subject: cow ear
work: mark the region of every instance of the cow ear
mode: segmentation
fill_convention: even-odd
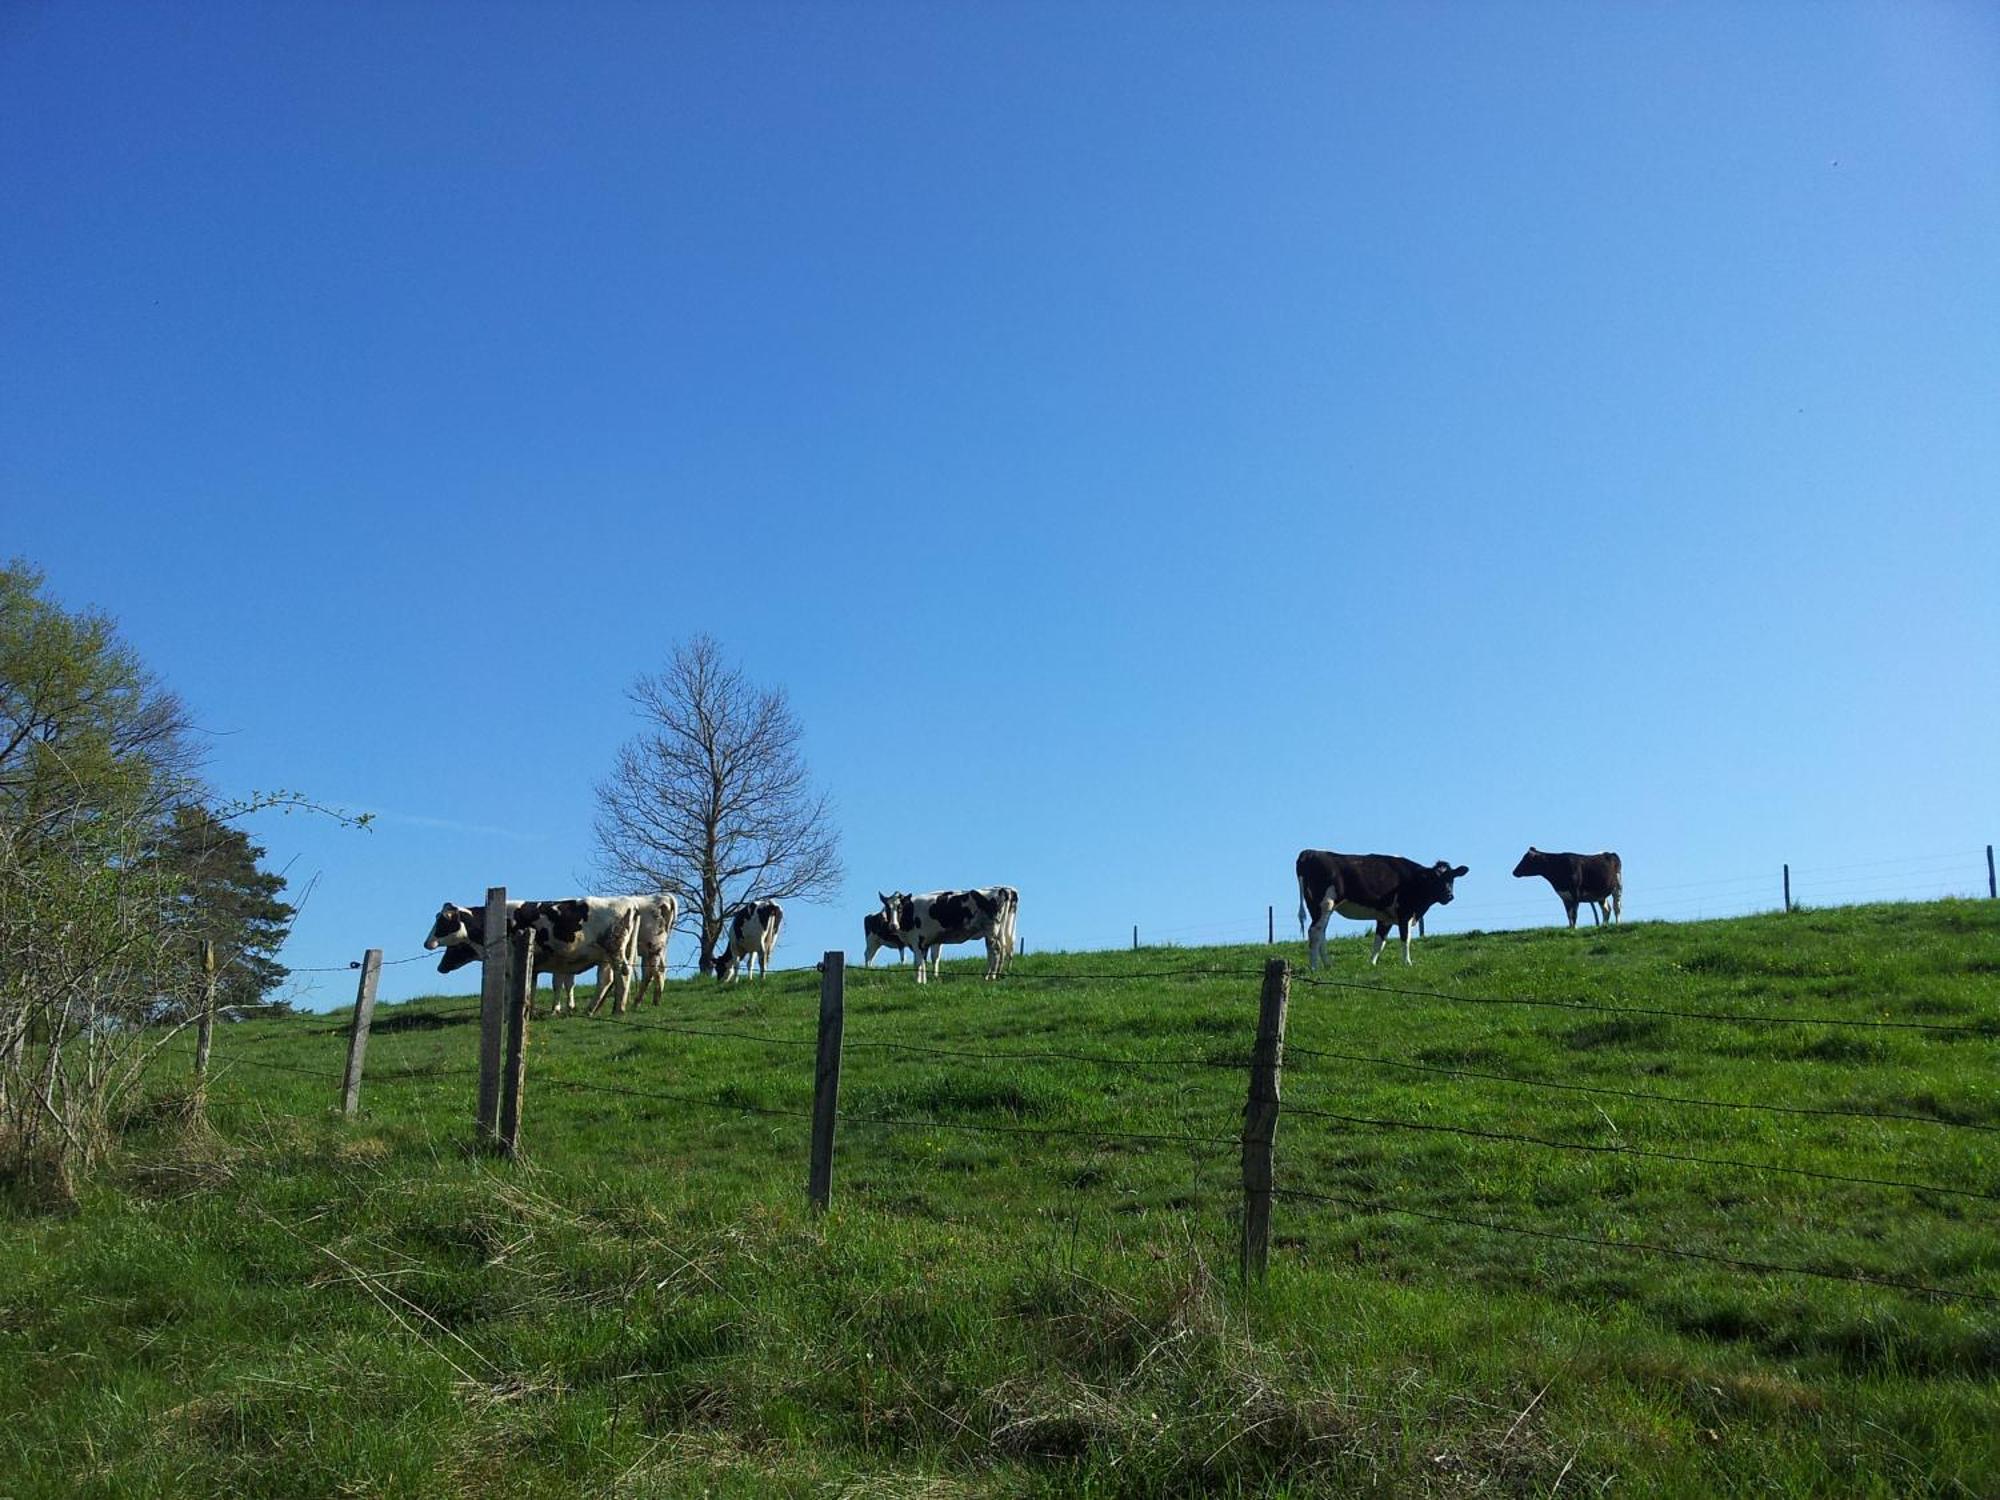
[[[1461,865],[1452,870],[1451,873],[1454,878],[1463,877],[1469,873],[1469,867]]]
[[[891,899],[889,895],[878,891],[878,899],[881,905],[885,907],[889,906]]]

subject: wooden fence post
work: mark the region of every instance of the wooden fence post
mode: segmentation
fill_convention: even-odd
[[[1267,946],[1275,946],[1274,905],[1267,905]]]
[[[343,1082],[343,1117],[352,1118],[357,1112],[367,1044],[375,1003],[383,950],[373,947],[365,951],[350,1032],[349,1046]]]
[[[820,1211],[829,1207],[844,1019],[844,952],[827,951],[821,963],[820,1013],[811,1138],[808,1194],[810,1203]]]
[[[202,945],[203,991],[202,1008],[198,1022],[197,1042],[193,1068],[197,1093],[204,1089],[211,1051],[217,991],[217,969],[214,942],[205,940]]]
[[[1788,914],[1793,908],[1792,903],[1789,868],[1789,864],[1785,863],[1783,867],[1783,891],[1784,909]]]
[[[1271,959],[1265,965],[1242,1137],[1242,1165],[1245,1200],[1241,1270],[1244,1280],[1265,1278],[1268,1260],[1275,1132],[1278,1122],[1283,1040],[1288,1002],[1290,970],[1287,959]]]
[[[1994,846],[1989,843],[1986,847],[1986,859],[1988,868],[1989,888],[1989,899],[2000,899],[2000,882],[1996,882],[1996,872]]]
[[[518,1157],[527,1035],[535,989],[534,932],[530,928],[510,940],[509,985],[503,1084],[499,1117],[499,1145],[509,1158]]]
[[[476,1128],[480,1143],[491,1143],[497,1137],[497,1111],[503,1042],[503,1025],[510,954],[507,940],[506,887],[491,887],[488,892],[483,921],[481,1023]]]
[[[1134,952],[1138,951],[1139,944],[1138,928],[1136,924],[1133,926],[1132,945]]]

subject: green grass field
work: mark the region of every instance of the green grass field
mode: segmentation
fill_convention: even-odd
[[[66,1213],[9,1201],[0,1228],[0,1496],[1021,1495],[1589,1494],[2000,1495],[2000,903],[1944,902],[1630,927],[1429,938],[1410,970],[1336,941],[1332,970],[1293,986],[1276,1175],[1280,1198],[1267,1283],[1239,1284],[1240,1130],[1263,947],[1031,956],[995,986],[968,960],[921,990],[907,968],[850,969],[834,1210],[815,1216],[803,1201],[818,978],[807,970],[724,988],[689,980],[634,1017],[539,1021],[532,1032],[523,1163],[469,1151],[477,1031],[463,996],[379,1010],[361,1120],[335,1111],[346,1018],[308,1015],[221,1029],[205,1129],[184,1126],[182,1065],[128,1121],[119,1158]]]

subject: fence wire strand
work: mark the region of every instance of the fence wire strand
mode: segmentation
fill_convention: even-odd
[[[1627,1241],[1538,1229],[1416,1208],[1406,1205],[1286,1188],[1273,1188],[1274,1198],[1344,1207],[1372,1214],[1402,1214],[1437,1222],[1533,1238],[1713,1263],[1768,1274],[1793,1274],[1897,1290],[2000,1307],[1999,1296],[1856,1272],[1837,1272],[1798,1264],[1771,1262],[1638,1241]]]
[[[1776,1164],[1717,1158],[1616,1144],[1562,1141],[1528,1134],[1439,1123],[1377,1118],[1345,1114],[1294,1104],[1285,1104],[1283,1113],[1375,1128],[1442,1134],[1529,1145],[1556,1150],[1658,1160],[1809,1178],[1846,1184],[1881,1187],[2000,1203],[2000,1194],[1894,1179],[1879,1179]]]
[[[1463,1004],[1549,1007],[1621,1015],[1639,1015],[1674,1019],[1701,1020],[1751,1025],[1789,1025],[1868,1029],[1890,1029],[2000,1037],[2000,1025],[1992,1022],[1971,1025],[1808,1016],[1774,1016],[1617,1005],[1589,1001],[1518,996],[1485,996],[1293,974],[1291,983],[1308,987],[1354,990],[1413,998],[1428,998]]]
[[[1286,1061],[1297,1055],[1449,1076],[1493,1081],[1519,1087],[1617,1097],[1652,1102],[1731,1110],[1903,1122],[2000,1135],[2000,1127],[1927,1115],[1902,1112],[1720,1100],[1573,1083],[1449,1066],[1402,1061],[1375,1056],[1312,1048],[1286,1042]]]

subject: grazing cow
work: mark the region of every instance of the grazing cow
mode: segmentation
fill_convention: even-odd
[[[747,958],[755,961],[760,979],[768,970],[768,963],[778,938],[783,916],[782,909],[773,901],[738,904],[725,918],[721,949],[709,959],[718,982],[733,982],[739,962]]]
[[[1608,851],[1592,855],[1575,853],[1544,853],[1531,846],[1512,872],[1516,878],[1539,876],[1546,878],[1564,904],[1570,929],[1576,928],[1579,903],[1589,903],[1596,926],[1622,918],[1622,863],[1618,854]]]
[[[908,951],[908,946],[897,934],[884,915],[878,912],[864,916],[864,932],[865,944],[864,967],[872,965],[872,959],[881,948],[888,947],[895,949],[900,964]]]
[[[987,980],[999,978],[1013,952],[1019,892],[1011,887],[997,886],[965,891],[941,891],[917,895],[905,893],[881,894],[882,920],[892,934],[915,954],[918,983],[926,982],[926,957],[931,977],[935,977],[941,949],[943,945],[984,939],[988,957]]]
[[[599,990],[590,1010],[593,1015],[609,997],[615,1014],[625,1011],[635,959],[643,966],[639,999],[651,990],[657,1004],[664,990],[667,939],[679,910],[672,894],[639,897],[590,897],[550,902],[508,902],[509,934],[532,929],[536,937],[535,970],[552,974],[553,1011],[575,1013],[574,976],[592,967],[599,968]],[[445,974],[483,957],[484,908],[445,904],[425,941],[425,949],[446,948],[437,970]]]
[[[1303,931],[1311,914],[1309,966],[1316,969],[1325,959],[1325,931],[1329,916],[1336,912],[1351,919],[1375,921],[1377,931],[1370,964],[1377,962],[1392,926],[1400,930],[1406,964],[1410,964],[1410,929],[1433,905],[1448,904],[1453,898],[1453,882],[1468,870],[1441,860],[1427,867],[1402,857],[1381,855],[1349,855],[1310,849],[1301,851],[1294,863],[1300,892],[1299,922]]]

